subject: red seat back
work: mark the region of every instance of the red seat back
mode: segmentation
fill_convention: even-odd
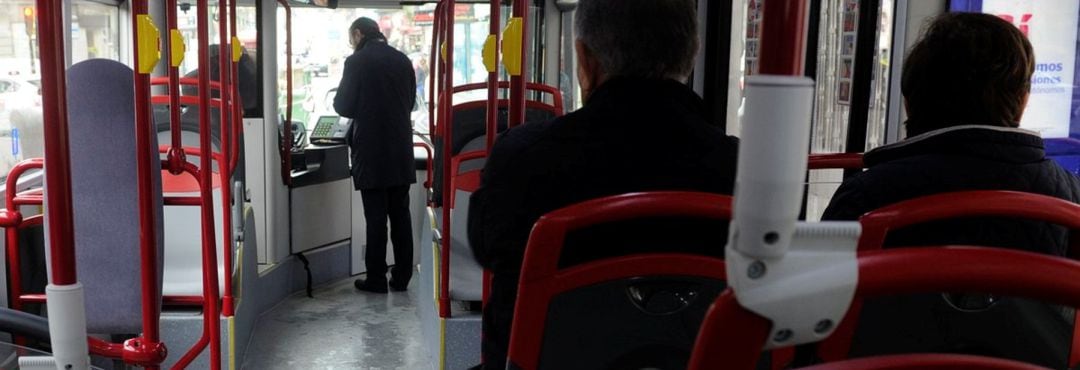
[[[879,296],[942,292],[947,291],[972,291],[1009,296],[1020,296],[1073,307],[1080,306],[1080,263],[1070,260],[1026,252],[992,248],[956,247],[937,247],[933,248],[909,248],[862,252],[858,258],[859,278],[855,299]],[[770,333],[770,322],[738,305],[732,290],[727,290],[714,304],[707,315],[697,339],[690,369],[753,369]]]
[[[858,220],[863,228],[858,247],[860,251],[880,249],[890,231],[912,225],[934,221],[959,218],[992,216],[1020,218],[1047,222],[1073,229],[1080,229],[1080,205],[1059,198],[1038,194],[1009,191],[964,191],[938,194],[907,200],[866,213]],[[1074,256],[1076,251],[1070,251]]]
[[[643,277],[689,277],[720,281],[725,280],[724,260],[717,258],[685,254],[651,254],[609,258],[560,269],[559,262],[567,233],[595,225],[655,217],[682,217],[725,220],[731,217],[731,197],[701,193],[675,192],[658,192],[620,195],[588,201],[552,212],[542,217],[534,226],[526,249],[514,317],[509,353],[510,362],[522,369],[538,369],[543,348],[545,325],[551,303],[560,294],[607,282]],[[723,235],[717,239],[717,248],[723,248]]]
[[[1066,200],[1039,194],[1008,191],[964,191],[938,194],[907,200],[866,213],[859,219],[862,229],[858,249],[864,251],[881,249],[889,232],[913,225],[942,220],[985,216],[1023,218],[1056,224],[1072,229],[1080,229],[1080,206]],[[818,348],[819,357],[826,360],[846,359],[855,335],[859,314],[862,309],[862,300],[856,300],[845,319],[830,338],[820,344]],[[1076,364],[1080,351],[1076,347],[1079,343],[1074,338],[1069,364]],[[1069,254],[1075,258],[1079,252],[1074,242]],[[1080,329],[1074,322],[1074,333]]]

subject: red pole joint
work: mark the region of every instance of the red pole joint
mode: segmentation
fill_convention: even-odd
[[[170,174],[175,175],[181,175],[184,171],[184,165],[187,163],[186,154],[182,147],[173,146],[168,149],[167,154],[166,166]]]
[[[167,350],[164,344],[159,342],[150,342],[141,337],[128,340],[124,342],[121,357],[125,363],[141,366],[154,366],[163,363],[167,356]]]
[[[22,223],[23,217],[19,211],[15,210],[4,209],[0,211],[0,227],[10,228],[15,227]]]

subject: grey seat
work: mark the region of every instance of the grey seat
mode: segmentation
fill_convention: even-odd
[[[136,160],[135,114],[132,70],[123,64],[112,60],[94,59],[77,63],[68,70],[69,137],[77,272],[79,280],[85,287],[88,332],[104,334],[136,334],[142,332],[141,272],[140,237]],[[155,219],[154,232],[157,240],[158,254],[156,274],[159,293],[162,279],[162,196],[156,190],[153,195]],[[156,151],[150,159],[153,188],[160,189],[160,163]],[[156,135],[151,136],[151,145],[157,149]],[[161,304],[159,294],[155,299]]]
[[[451,226],[450,289],[450,296],[452,300],[465,301],[481,301],[483,297],[483,267],[476,262],[468,236],[467,226],[469,214],[469,207],[472,191],[468,189],[455,188],[455,203],[451,211],[451,218],[453,222]],[[487,157],[462,161],[455,171],[459,176],[483,170]],[[478,137],[463,146],[462,154],[484,149],[486,143],[484,137]]]

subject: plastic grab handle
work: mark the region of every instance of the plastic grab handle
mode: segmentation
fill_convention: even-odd
[[[139,73],[144,74],[150,74],[161,59],[160,37],[160,33],[153,20],[149,15],[138,15],[138,39],[137,41],[139,45],[138,66]]]

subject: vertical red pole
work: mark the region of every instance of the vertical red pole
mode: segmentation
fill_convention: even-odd
[[[446,5],[444,9],[446,36],[445,35],[446,55],[442,98],[446,101],[440,103],[444,119],[442,123],[444,128],[442,164],[443,168],[442,187],[443,191],[442,214],[442,233],[443,237],[440,273],[440,317],[450,317],[449,276],[451,239],[451,201],[454,191],[451,179],[456,170],[451,167],[451,160],[453,144],[453,84],[454,54],[455,0],[446,0]]]
[[[293,76],[292,65],[293,61],[291,31],[291,8],[286,0],[278,0],[285,10],[286,34],[286,72],[287,76],[286,81],[286,109],[285,116],[282,161],[284,167],[282,170],[283,183],[287,186],[291,184],[291,163],[292,141],[292,129],[291,124],[292,120],[293,90]]]
[[[21,259],[19,253],[19,231],[21,224],[5,228],[6,242],[6,250],[8,269],[9,300],[11,308],[22,311],[23,305],[21,283],[21,271],[20,273]],[[9,171],[6,183],[5,205],[8,212],[19,212],[19,207],[15,201],[17,194],[17,180],[27,168],[35,167],[31,162],[35,160],[28,160],[17,164]],[[38,166],[35,168],[42,168]]]
[[[170,113],[171,147],[168,154],[168,170],[173,175],[179,175],[183,173],[183,163],[186,162],[186,157],[182,147],[180,115],[180,104],[179,71],[178,67],[172,66],[171,60],[172,54],[178,52],[171,46],[169,50],[170,57],[168,69],[168,91],[170,103]],[[171,40],[171,32],[178,29],[178,10],[176,0],[166,0],[167,14],[168,40]]]
[[[222,314],[227,317],[233,315],[232,304],[232,214],[231,210],[232,194],[230,163],[230,157],[232,153],[230,138],[232,125],[236,124],[232,118],[232,108],[235,103],[232,98],[232,59],[229,34],[229,25],[232,21],[229,16],[227,0],[219,0],[219,72],[221,107],[219,107],[221,129],[220,140],[220,158],[218,165],[221,188],[223,229],[222,234],[223,263],[225,267],[223,279],[224,293],[222,297]],[[212,147],[206,147],[204,153],[212,153]]]
[[[15,310],[21,311],[23,308],[21,296],[22,295],[21,284],[21,274],[19,270],[21,263],[19,252],[18,226],[5,228],[6,242],[6,249],[8,268],[10,272],[8,275],[9,297],[10,307]],[[19,208],[12,206],[13,202],[8,201],[8,210],[16,210]],[[7,189],[15,189],[11,187]]]
[[[523,20],[522,25],[521,56],[521,74],[518,76],[510,76],[509,126],[512,127],[525,123],[525,83],[527,76],[529,61],[527,52],[529,48],[527,43],[529,32],[528,1],[523,0],[513,0],[512,16],[521,18]]]
[[[239,91],[239,61],[233,61],[231,75],[232,79],[232,97],[234,102],[233,106],[232,135],[232,141],[231,145],[232,151],[230,158],[229,172],[231,177],[238,165],[239,151],[239,138],[243,133],[243,101]],[[229,4],[230,10],[230,34],[233,38],[238,36],[237,27],[237,0],[231,0]],[[232,302],[229,302],[226,308],[231,312],[233,308]],[[227,294],[231,300],[231,286]],[[231,316],[231,313],[226,315]]]
[[[499,53],[496,51],[494,64],[496,66],[494,71],[490,71],[488,77],[487,124],[486,149],[489,155],[494,143],[497,132],[498,106],[499,101],[498,96],[498,83],[499,77],[498,73]],[[490,19],[489,17],[490,34],[494,36],[494,41],[497,48],[500,43],[501,2],[497,0],[491,0]]]
[[[151,140],[156,134],[152,121],[150,97],[150,75],[134,71],[135,108],[136,162],[139,211],[141,279],[143,312],[143,344],[148,345],[160,343],[158,330],[160,311],[159,291],[157,271],[158,262],[157,227],[154,196],[161,192],[161,188],[155,188],[152,179],[152,161],[157,160],[158,149],[151,144]],[[131,1],[132,24],[134,39],[138,41],[138,17],[147,13],[147,2],[143,0]],[[138,42],[133,42],[134,65],[139,65],[138,60],[140,53]],[[50,84],[43,80],[42,86]],[[178,119],[174,125],[179,126]]]
[[[211,94],[210,87],[209,26],[208,0],[197,0],[197,9],[198,47],[199,53],[198,68],[200,72],[198,85],[200,104],[199,116],[200,148],[199,180],[202,203],[200,207],[203,255],[204,324],[209,336],[209,346],[211,369],[219,369],[221,364],[220,341],[220,316],[218,302],[220,296],[218,288],[216,244],[214,234],[212,191],[212,153],[210,120]]]
[[[436,85],[437,80],[442,81],[437,77],[441,71],[439,67],[439,44],[441,40],[440,27],[441,27],[440,14],[443,4],[438,3],[433,13],[432,43],[431,52],[429,56],[429,67],[428,79],[429,89],[428,93],[429,97],[428,101],[429,119],[429,134],[433,136],[438,136],[437,130],[435,125],[436,119],[436,91],[437,87],[441,87],[441,83]],[[434,163],[429,163],[429,172],[433,171]]]
[[[66,102],[66,78],[63,30],[68,26],[62,16],[61,1],[36,0],[37,10],[38,36],[41,70],[41,82],[46,163],[45,170],[47,180],[46,187],[46,215],[49,228],[49,246],[51,254],[51,283],[55,285],[71,285],[77,283],[73,239],[72,207],[67,113]]]
[[[764,3],[762,33],[760,46],[759,70],[761,74],[802,76],[804,72],[804,54],[806,38],[806,30],[808,10],[808,0],[788,0],[786,1],[768,1]]]

